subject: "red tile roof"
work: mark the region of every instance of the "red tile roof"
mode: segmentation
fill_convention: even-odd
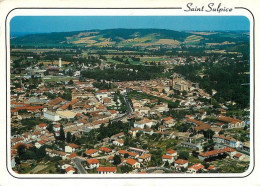
[[[88,164],[95,164],[99,163],[99,160],[95,158],[91,159],[88,159],[86,160]]]
[[[109,153],[107,152],[112,152],[112,149],[105,147],[100,147],[99,150],[102,151]]]
[[[215,167],[211,165],[211,166],[208,167],[208,170],[212,170],[216,168]]]
[[[89,149],[84,152],[88,155],[90,155],[96,153],[98,151],[95,149]]]
[[[72,105],[78,102],[78,99],[73,99],[73,100],[66,104],[61,107],[61,109],[65,110],[66,109],[70,106],[68,105]]]
[[[224,116],[220,114],[219,116],[218,114],[218,120],[228,123],[233,123],[234,124],[238,122],[239,123],[241,123],[243,121],[241,120],[229,117]]]
[[[75,172],[75,169],[71,166],[67,167],[65,170],[66,172],[73,171]]]
[[[173,154],[177,153],[177,151],[170,149],[168,149],[166,153],[169,154]]]
[[[193,169],[197,171],[200,169],[204,169],[204,167],[201,163],[197,163],[189,167],[189,169]]]
[[[57,98],[52,100],[47,103],[50,105],[56,105],[60,103],[61,102],[65,101],[65,100],[59,97],[57,97]]]
[[[240,153],[237,153],[237,154],[233,156],[238,158],[242,156],[242,154]]]
[[[171,117],[167,117],[162,120],[167,121],[174,119]]]
[[[41,128],[46,127],[48,125],[44,123],[37,125]]]
[[[67,145],[70,146],[72,148],[78,148],[79,146],[73,143]]]
[[[25,144],[20,142],[16,144],[12,147],[15,149],[17,149],[20,145],[24,145],[25,147]]]
[[[188,161],[187,160],[179,159],[174,162],[181,165],[188,163]]]
[[[76,157],[78,155],[75,153],[71,153],[68,157],[71,159]]]
[[[116,170],[116,167],[98,167],[97,171],[100,172],[116,172],[117,168]]]
[[[145,159],[151,157],[151,154],[144,154],[139,157],[141,159]]]
[[[109,110],[109,111],[111,114],[115,114],[116,112],[116,110]]]
[[[130,165],[135,165],[133,164],[137,163],[137,161],[133,159],[129,158],[131,159],[127,159],[126,163]]]
[[[172,156],[168,155],[163,155],[162,158],[165,159],[172,159]]]
[[[106,90],[100,90],[96,92],[98,93],[104,93],[109,91],[105,89]]]
[[[226,148],[215,150],[214,150],[206,152],[200,153],[200,156],[207,157],[207,156],[211,156],[226,152],[232,152],[237,151],[233,149],[228,147],[224,147]]]
[[[119,150],[118,153],[121,154],[126,154],[127,152],[127,154],[131,153],[125,150]]]

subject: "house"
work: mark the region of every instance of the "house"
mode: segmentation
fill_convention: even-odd
[[[147,118],[145,118],[145,119],[138,121],[134,123],[134,127],[138,127],[144,129],[146,125],[147,126],[151,128],[153,125],[157,124],[155,122],[150,120]]]
[[[42,141],[39,141],[35,143],[35,147],[39,149],[40,147],[46,143],[46,141],[44,140],[40,140]]]
[[[142,149],[134,147],[129,147],[129,150],[133,152],[135,152],[139,154],[143,154],[148,153],[150,152],[147,150]]]
[[[188,161],[187,160],[179,159],[174,162],[174,166],[175,168],[180,170],[182,168],[187,168],[188,166]]]
[[[110,156],[108,159],[109,162],[112,163],[114,162],[113,158],[114,160],[114,156]]]
[[[216,135],[216,133],[213,137],[214,142],[220,143],[224,144],[233,148],[241,148],[243,145],[243,143],[233,138],[233,137],[221,135]]]
[[[203,148],[201,144],[200,143],[196,144],[184,141],[182,141],[181,144],[182,147],[191,148],[192,149],[201,151]]]
[[[143,128],[137,127],[135,128],[130,129],[129,133],[134,137],[136,137],[136,133],[143,130],[141,129]]]
[[[143,133],[145,134],[152,135],[154,133],[152,129],[147,127],[148,128],[143,129]]]
[[[163,125],[160,125],[158,128],[159,131],[164,132],[166,129],[167,128]]]
[[[196,173],[200,170],[203,170],[204,168],[204,167],[201,163],[197,163],[189,167],[187,173]]]
[[[99,166],[99,160],[95,158],[91,159],[88,159],[86,160],[87,164],[88,165],[84,168],[88,169],[92,169],[100,167]]]
[[[71,166],[72,165],[66,164],[65,164],[60,167],[65,170],[67,168]]]
[[[74,153],[71,153],[68,157],[69,159],[73,159],[78,156],[77,155],[74,151]]]
[[[133,159],[129,158],[128,160],[127,158],[126,164],[130,165],[132,168],[137,169],[135,168],[140,168],[140,163]]]
[[[39,124],[38,124],[37,128],[40,130],[45,130],[47,128],[47,124],[43,123]]]
[[[220,114],[221,115],[218,115],[217,119],[220,121],[224,122],[228,124],[228,128],[241,128],[245,126],[245,122],[241,120],[229,117],[224,116]]]
[[[53,130],[56,132],[59,132],[60,130],[60,124],[57,124],[53,126]]]
[[[16,164],[15,159],[12,155],[11,160],[11,168],[14,168]]]
[[[66,145],[65,148],[65,152],[71,152],[69,153],[75,152],[76,149],[80,147],[79,146],[73,143]]]
[[[129,156],[133,158],[135,158],[139,157],[139,154],[134,152],[128,152]]]
[[[85,151],[85,153],[86,155],[91,157],[95,157],[99,155],[98,152],[98,150],[94,149],[89,149]]]
[[[166,155],[173,156],[173,157],[177,157],[178,153],[178,152],[172,149],[169,149],[166,151]]]
[[[204,160],[212,157],[216,157],[220,155],[224,155],[226,154],[230,156],[231,157],[232,157],[237,153],[236,150],[233,149],[228,147],[226,147],[221,149],[209,151],[200,153],[198,157],[199,159],[204,161]]]
[[[120,132],[120,133],[114,135],[109,138],[112,140],[113,140],[124,137],[124,135],[125,137],[124,132]]]
[[[108,154],[112,152],[112,149],[105,147],[101,147],[100,146],[99,151],[101,154],[102,152]]]
[[[98,167],[97,170],[98,174],[115,174],[117,171],[116,167]]]
[[[124,144],[124,140],[119,139],[114,141],[113,140],[113,144],[117,146],[123,146]]]
[[[162,157],[162,161],[166,163],[166,162],[170,163],[170,164],[174,162],[174,157],[169,155],[163,155]]]
[[[76,170],[71,166],[67,167],[65,170],[66,174],[74,174],[75,171],[76,173]]]
[[[239,160],[240,160],[244,159],[245,155],[240,153],[238,153],[234,155],[233,158]]]
[[[163,124],[167,127],[171,127],[175,126],[175,122],[173,118],[171,117],[167,117],[162,120]]]
[[[216,168],[212,165],[211,164],[208,168],[209,171],[214,170],[216,170]]]
[[[151,154],[145,154],[141,155],[139,158],[138,156],[138,161],[142,163],[150,162],[151,160]]]
[[[52,121],[59,121],[61,119],[59,115],[54,112],[49,111],[45,111],[44,114],[44,118],[45,118]]]
[[[64,152],[50,149],[48,148],[46,148],[46,154],[50,156],[51,157],[59,156],[60,157],[64,160],[68,159],[68,154]]]

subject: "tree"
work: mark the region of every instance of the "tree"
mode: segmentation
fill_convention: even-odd
[[[72,140],[72,136],[70,132],[68,132],[67,135],[66,139],[67,143],[70,143]]]
[[[179,156],[180,159],[183,159],[188,160],[189,156],[189,153],[185,151],[180,151]]]
[[[68,83],[69,85],[73,85],[74,83],[71,79]]]
[[[74,134],[73,133],[71,141],[74,142],[75,142],[76,138]]]
[[[37,159],[36,153],[34,151],[28,150],[23,154],[22,153],[21,159],[25,160],[32,159]]]
[[[169,162],[167,160],[164,165],[165,167],[169,167]]]
[[[114,155],[113,160],[114,161],[113,164],[116,165],[120,164],[121,162],[121,157],[118,155]]]
[[[124,155],[124,158],[128,158],[129,156],[128,152],[127,154],[126,152]]]
[[[208,131],[203,131],[203,133],[204,137],[208,139],[212,139],[212,138],[215,133],[215,132],[210,129],[206,130]]]
[[[53,129],[53,124],[49,124],[47,127],[47,129],[50,133],[55,131]]]
[[[46,147],[44,145],[42,146],[38,149],[37,148],[36,153],[37,159],[40,159],[46,156],[46,149],[45,151]]]
[[[60,127],[60,134],[59,139],[63,141],[65,141],[65,135],[64,130],[62,124]]]
[[[121,172],[123,173],[127,173],[133,170],[133,168],[127,165],[123,165],[122,167],[121,165]]]
[[[26,146],[24,145],[19,145],[17,149],[18,155],[20,158],[26,151]]]

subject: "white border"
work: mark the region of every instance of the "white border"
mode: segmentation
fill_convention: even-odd
[[[253,107],[254,103],[253,101],[254,93],[254,63],[253,49],[254,45],[253,32],[253,18],[251,14],[247,10],[243,9],[235,9],[231,12],[225,13],[209,12],[211,13],[203,12],[186,12],[182,9],[147,9],[142,9],[75,9],[15,9],[11,11],[7,17],[6,25],[7,53],[7,77],[10,77],[10,21],[13,17],[18,16],[204,16],[244,16],[248,18],[250,22],[250,91],[250,158],[250,164],[249,168],[246,172],[242,173],[216,173],[212,174],[208,173],[190,174],[145,174],[121,174],[105,175],[91,174],[81,175],[83,174],[75,175],[70,175],[70,178],[101,178],[99,177],[108,178],[143,178],[150,177],[148,178],[180,177],[184,178],[191,177],[195,178],[202,177],[208,178],[212,177],[216,178],[221,177],[244,177],[249,175],[253,171],[254,159],[254,135],[253,136],[254,125],[253,121],[254,113]],[[18,174],[12,171],[11,167],[10,158],[8,158],[7,162],[8,166],[8,170],[14,177],[21,178],[68,178],[68,175],[60,174]],[[11,116],[9,111],[10,109],[10,78],[7,78],[7,133],[10,134],[10,118]],[[10,136],[7,136],[7,148],[10,149],[10,140]],[[10,150],[7,153],[7,158],[10,157]]]

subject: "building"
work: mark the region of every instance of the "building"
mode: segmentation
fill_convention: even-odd
[[[140,167],[140,163],[133,159],[129,158],[128,160],[127,158],[126,164],[130,165],[133,169],[141,168]]]
[[[174,162],[174,167],[179,170],[182,168],[187,168],[188,166],[188,161],[187,160],[179,159]]]
[[[138,161],[142,163],[150,162],[151,160],[151,154],[145,154],[141,155],[139,158],[138,156]]]
[[[98,167],[97,170],[98,174],[115,174],[117,171],[116,167]]]
[[[236,150],[233,149],[228,147],[224,147],[226,148],[216,150],[208,151],[209,152],[204,152],[200,153],[198,157],[199,159],[204,161],[206,159],[219,156],[222,155],[230,155],[228,156],[232,157],[237,153]]]
[[[59,115],[54,112],[49,111],[45,111],[44,114],[44,118],[45,118],[52,121],[59,121],[61,119]]]
[[[85,151],[85,153],[87,156],[94,157],[98,156],[98,150],[94,149],[89,149]]]
[[[65,146],[65,152],[71,152],[69,153],[75,152],[76,149],[80,147],[79,146],[75,144],[72,143]]]
[[[162,156],[162,160],[165,164],[167,162],[170,164],[174,162],[174,157],[169,155],[164,155]]]
[[[86,160],[87,164],[88,165],[84,168],[88,169],[92,169],[100,167],[99,166],[99,160],[95,158],[91,159],[88,159]]]
[[[187,173],[196,173],[200,170],[203,170],[204,168],[204,167],[201,163],[197,163],[189,167]]]

